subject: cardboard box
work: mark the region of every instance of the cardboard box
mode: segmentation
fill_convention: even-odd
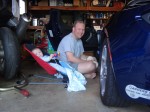
[[[80,6],[80,1],[78,0],[73,0],[73,6]]]
[[[38,6],[48,6],[48,0],[41,0],[38,2]]]

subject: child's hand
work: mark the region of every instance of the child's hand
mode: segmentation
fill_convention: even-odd
[[[50,59],[51,59],[58,56],[60,54],[56,53],[53,53],[55,54],[50,54]]]
[[[54,56],[54,54],[50,54],[50,61]]]

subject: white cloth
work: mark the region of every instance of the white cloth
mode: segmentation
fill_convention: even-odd
[[[69,79],[68,88],[66,89],[70,92],[73,91],[77,91],[86,90],[85,86],[87,82],[84,76],[79,72],[74,69],[66,63],[61,61],[60,62],[60,63],[64,68],[66,71],[67,75]]]
[[[69,92],[73,91],[77,91],[86,90],[85,86],[84,86],[86,83],[85,78],[84,80],[84,76],[83,78],[82,76],[79,72],[75,71],[70,70],[72,69],[65,68],[67,73],[67,75],[69,79],[69,81],[67,89]]]
[[[65,69],[63,67],[56,63],[49,63],[50,65],[58,71],[63,74],[67,74]]]
[[[77,91],[86,90],[85,86],[83,85],[86,85],[87,82],[85,78],[81,73],[77,71],[68,64],[65,62],[60,61],[58,62],[62,65],[60,66],[59,64],[55,63],[48,63],[58,71],[63,74],[68,76],[69,81],[67,89],[69,91]],[[48,60],[49,62],[49,56],[45,56],[41,58],[43,60],[47,62]],[[60,78],[60,76],[58,75],[55,76]]]

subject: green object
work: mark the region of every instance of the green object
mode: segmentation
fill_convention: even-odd
[[[51,54],[55,53],[55,52],[52,46],[50,41],[48,39],[48,49],[47,50],[49,54]]]

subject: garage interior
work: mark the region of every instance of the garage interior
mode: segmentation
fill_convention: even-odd
[[[20,45],[21,58],[22,58],[20,66],[16,76],[10,80],[5,80],[2,76],[0,79],[1,80],[0,87],[0,112],[149,112],[150,108],[146,105],[140,104],[133,104],[128,107],[110,107],[106,106],[101,102],[100,95],[100,87],[99,80],[100,80],[99,76],[100,68],[98,68],[96,78],[92,79],[87,79],[86,90],[82,91],[75,92],[71,92],[67,91],[66,84],[62,84],[62,79],[58,79],[50,75],[32,58],[28,52],[23,49],[23,44]],[[114,0],[112,3],[112,0],[103,0],[98,5],[96,0],[28,0],[24,2],[24,0],[19,0],[20,5],[22,12],[20,12],[20,15],[26,12],[30,13],[32,15],[32,19],[28,26],[25,34],[25,38],[23,38],[23,43],[33,43],[39,45],[45,32],[44,25],[48,23],[52,17],[50,10],[57,9],[61,12],[63,20],[64,25],[70,28],[72,21],[78,17],[86,18],[94,30],[95,35],[97,39],[97,37],[103,28],[108,22],[110,18],[116,11],[120,11],[123,7],[125,3],[124,0]],[[99,61],[98,42],[92,46],[93,44],[92,42],[87,43],[83,40],[85,50],[85,54],[88,55],[95,56]],[[13,89],[14,85],[22,83],[22,75],[24,75],[27,79],[30,84],[25,85],[21,90],[14,88]],[[65,29],[64,34],[64,35],[72,30]],[[43,49],[48,49],[48,44],[45,48]],[[35,81],[35,84],[30,83]],[[13,88],[9,90],[10,86]],[[87,29],[90,31],[92,29]]]

